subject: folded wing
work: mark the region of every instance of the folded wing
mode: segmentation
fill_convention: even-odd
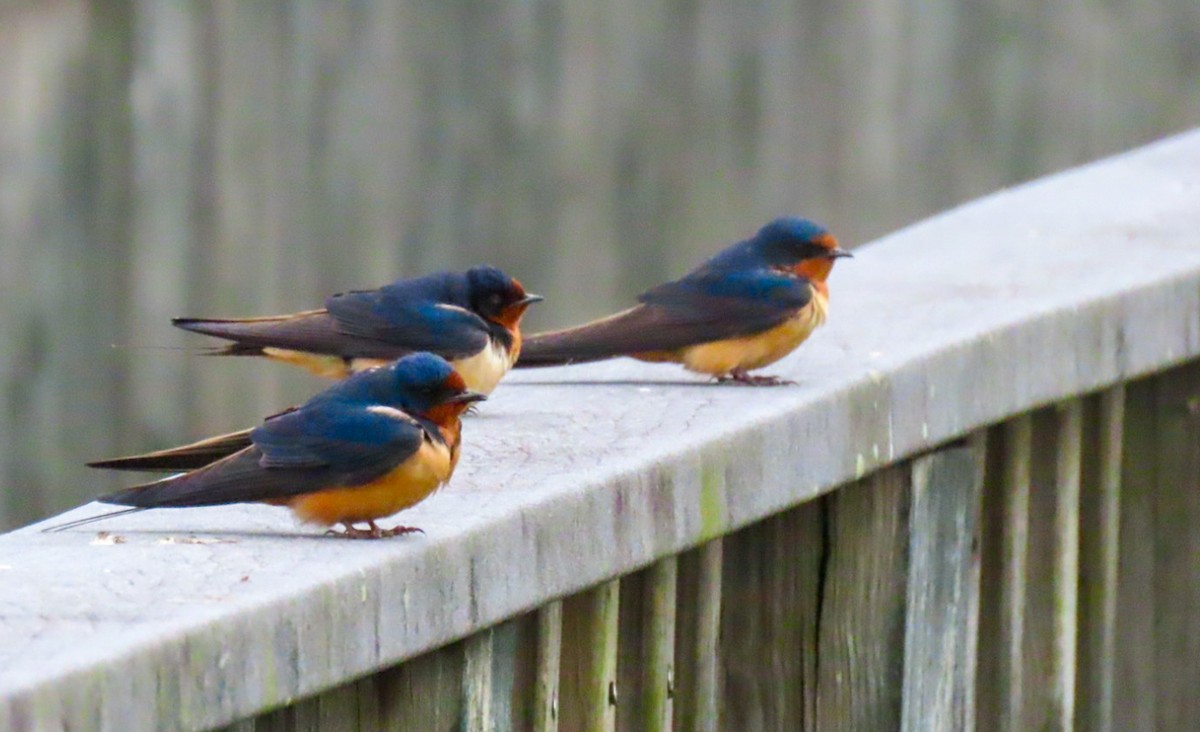
[[[769,271],[731,273],[701,270],[685,278],[659,286],[643,294],[639,305],[609,317],[576,327],[526,337],[517,367],[545,366],[592,361],[624,355],[670,351],[697,344],[754,334],[777,326],[809,302],[812,296],[811,284],[805,279]]]

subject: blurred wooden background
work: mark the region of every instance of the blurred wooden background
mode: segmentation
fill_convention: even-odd
[[[532,327],[561,325],[610,310],[782,212],[819,219],[851,246],[976,195],[1200,123],[1200,5],[1193,0],[1147,0],[1137,3],[1044,3],[1031,0],[801,1],[667,0],[394,0],[178,3],[23,0],[0,5],[0,529],[86,501],[117,482],[81,467],[86,459],[157,447],[213,431],[242,427],[321,388],[322,382],[268,364],[200,359],[193,351],[205,341],[172,330],[169,316],[265,314],[317,306],[329,291],[382,284],[399,276],[490,261],[551,299],[530,317]]]

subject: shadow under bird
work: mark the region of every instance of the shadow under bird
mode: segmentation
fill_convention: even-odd
[[[326,299],[324,308],[285,315],[234,319],[174,318],[172,322],[179,328],[234,341],[211,352],[215,355],[258,356],[299,366],[319,376],[339,379],[359,371],[387,363],[412,352],[427,351],[444,357],[462,374],[469,388],[488,395],[516,361],[522,345],[520,321],[528,306],[543,299],[526,292],[520,282],[494,267],[478,266],[463,272],[443,272],[410,279],[403,279],[377,289],[334,294]]]
[[[774,376],[752,376],[749,372],[780,360],[806,340],[826,319],[829,293],[826,281],[837,258],[851,256],[826,229],[806,219],[790,217],[771,221],[750,238],[729,247],[683,277],[652,288],[639,297],[640,304],[611,316],[575,327],[527,336],[517,364],[518,368],[584,363],[626,355],[647,362],[674,362],[691,371],[709,375],[721,380],[761,386],[788,383]]]
[[[385,366],[353,375],[299,406],[271,417],[255,428],[148,455],[91,463],[92,467],[190,471],[102,496],[99,502],[134,507],[53,527],[56,531],[149,508],[180,508],[254,502],[289,507],[300,520],[327,526],[343,524],[344,532],[329,532],[351,538],[383,538],[417,530],[403,526],[383,530],[374,522],[417,504],[450,479],[459,457],[462,412],[485,395],[468,389],[462,377],[440,356],[418,352]],[[366,523],[367,529],[355,528],[355,523]]]

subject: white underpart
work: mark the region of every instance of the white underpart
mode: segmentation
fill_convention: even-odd
[[[468,388],[489,395],[512,366],[513,361],[507,349],[490,338],[487,345],[482,351],[472,356],[453,361],[454,368],[461,374]]]

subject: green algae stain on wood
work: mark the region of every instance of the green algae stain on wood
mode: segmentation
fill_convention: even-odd
[[[725,534],[726,516],[726,507],[724,491],[725,483],[724,465],[707,462],[702,466],[701,475],[700,508],[701,534],[704,541]]]

